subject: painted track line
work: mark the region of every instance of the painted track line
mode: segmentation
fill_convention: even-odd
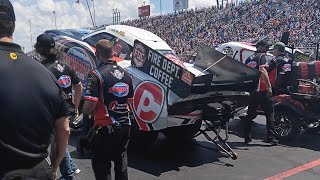
[[[302,165],[292,169],[276,175],[263,179],[265,180],[281,180],[288,177],[292,176],[299,173],[315,167],[320,165],[320,159],[313,161],[309,163]]]

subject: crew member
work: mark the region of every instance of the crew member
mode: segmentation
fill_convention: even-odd
[[[53,73],[58,80],[60,86],[65,94],[65,99],[68,103],[70,110],[75,117],[75,119],[78,115],[78,110],[82,94],[82,85],[80,79],[76,75],[75,71],[71,69],[68,65],[59,60],[58,59],[58,52],[55,48],[55,41],[50,35],[46,34],[42,34],[37,37],[37,41],[35,45],[35,49],[37,53],[39,53],[42,57],[42,64],[49,70]],[[60,165],[60,171],[63,179],[70,180],[74,179],[74,175],[79,173],[81,169],[78,169],[76,165],[73,161],[67,148],[66,153]],[[74,90],[74,95],[72,95],[72,87]]]
[[[245,118],[244,129],[244,139],[246,144],[248,144],[252,141],[251,134],[251,128],[253,120],[257,115],[257,106],[261,105],[264,111],[266,117],[267,123],[267,142],[277,146],[278,142],[275,137],[274,124],[273,126],[274,120],[274,112],[272,98],[272,89],[267,70],[266,71],[267,63],[265,55],[269,48],[269,44],[266,40],[262,40],[257,42],[256,46],[257,50],[254,55],[250,56],[246,61],[247,65],[260,71],[261,72],[261,76],[259,80],[258,90],[254,92],[250,92],[248,112]]]
[[[113,46],[111,42],[103,39],[98,42],[96,46],[96,57],[102,63],[88,75],[88,83],[84,100],[85,98],[83,113],[87,115],[94,111],[94,135],[92,145],[92,151],[93,155],[92,160],[92,167],[97,180],[111,180],[111,160],[115,163],[114,171],[115,171],[115,180],[124,180],[128,179],[127,164],[127,148],[130,136],[130,124],[128,104],[132,103],[133,91],[133,87],[131,78],[112,58],[112,48]]]
[[[56,179],[56,171],[64,155],[69,135],[68,117],[70,112],[62,96],[62,92],[53,75],[44,66],[26,56],[18,44],[14,44],[12,38],[15,27],[15,15],[13,7],[9,0],[0,0],[0,81],[1,85],[0,92],[1,96],[0,111],[1,116],[0,137],[0,179],[37,179],[41,180]],[[50,138],[53,131],[55,131],[55,140],[56,146],[54,159],[50,162],[48,156],[48,147],[50,142]]]
[[[284,94],[288,94],[288,90],[289,78],[291,70],[291,64],[285,54],[285,44],[281,42],[276,42],[273,49],[273,55],[276,57],[270,61],[269,66],[267,69],[270,75],[271,83],[271,84],[273,88],[273,94],[275,95]]]

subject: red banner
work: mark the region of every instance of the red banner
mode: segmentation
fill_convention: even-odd
[[[145,5],[147,6],[138,7],[138,13],[139,17],[143,17],[150,16],[150,5]]]

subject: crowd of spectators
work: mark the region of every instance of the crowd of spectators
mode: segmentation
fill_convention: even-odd
[[[319,0],[262,0],[258,1],[249,1],[238,4],[229,4],[224,7],[217,7],[215,6],[197,9],[199,8],[174,13],[150,17],[145,19],[137,19],[124,21],[121,24],[133,26],[145,29],[158,35],[163,39],[175,50],[177,54],[188,54],[195,50],[200,43],[204,43],[210,46],[214,47],[222,43],[233,41],[239,41],[254,42],[260,39],[267,38],[272,42],[280,40],[282,33],[286,31],[290,31],[290,44],[299,47],[312,46],[319,41],[320,10],[319,12],[320,5]]]

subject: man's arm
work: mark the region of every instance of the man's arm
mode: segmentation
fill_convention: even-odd
[[[84,116],[87,115],[91,114],[94,110],[96,106],[97,102],[96,101],[86,100],[85,101],[83,107],[83,112]]]
[[[128,99],[127,103],[130,104],[134,103],[133,102],[134,92],[132,78],[130,75],[129,91],[128,95]]]
[[[67,117],[63,117],[56,120],[54,126],[54,140],[55,148],[53,157],[54,157],[52,164],[53,166],[53,176],[56,175],[57,170],[65,154],[68,142],[68,140],[70,132],[69,125],[69,121]]]
[[[88,82],[86,89],[86,91],[84,97],[85,103],[84,101],[83,112],[84,116],[88,115],[93,112],[95,108],[98,101],[99,94],[100,90],[100,81],[98,77],[92,73],[90,73],[87,78]]]
[[[75,106],[76,110],[78,110],[82,95],[83,87],[81,82],[77,83],[79,84],[73,86],[74,90],[73,98],[73,102]]]
[[[81,100],[83,87],[81,82],[77,75],[76,76],[76,72],[69,67],[71,66],[66,65],[67,71],[68,71],[71,78],[72,83],[74,91],[73,94],[73,104],[75,105],[75,109],[78,110],[79,106]]]
[[[259,67],[261,68],[259,69],[261,73],[261,77],[267,85],[268,89],[267,92],[270,94],[268,95],[272,94],[272,88],[268,73],[268,71],[264,68],[266,67],[261,66],[263,67]]]

